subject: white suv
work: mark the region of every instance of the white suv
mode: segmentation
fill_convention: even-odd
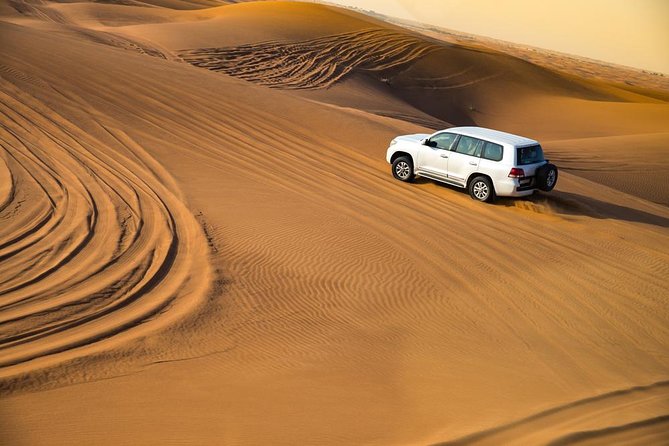
[[[407,182],[412,181],[415,175],[425,177],[467,189],[473,199],[485,202],[493,201],[496,196],[524,196],[532,194],[536,189],[551,191],[556,185],[558,174],[556,166],[545,160],[542,148],[537,141],[527,138],[503,132],[480,127],[456,127],[431,134],[419,134],[399,136],[392,140],[387,151],[386,160],[392,164],[392,173],[396,179]]]

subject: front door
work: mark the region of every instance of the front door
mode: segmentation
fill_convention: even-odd
[[[452,133],[443,132],[435,135],[427,140],[426,145],[422,146],[419,154],[418,169],[444,178],[447,178],[448,162],[452,153],[450,149],[457,137],[458,136]]]

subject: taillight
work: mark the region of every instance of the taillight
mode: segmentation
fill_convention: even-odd
[[[525,177],[525,174],[523,169],[521,168],[512,168],[509,173],[508,176],[508,177],[513,178],[521,178]]]

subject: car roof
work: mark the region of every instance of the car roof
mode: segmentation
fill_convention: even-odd
[[[481,127],[466,126],[462,127],[453,127],[445,130],[445,131],[479,138],[492,142],[500,144],[508,144],[514,146],[524,146],[538,144],[536,140],[500,131]]]

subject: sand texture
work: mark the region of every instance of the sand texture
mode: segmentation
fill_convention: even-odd
[[[246,3],[178,0],[81,2],[2,0],[0,14],[0,443],[9,445],[322,444],[568,445],[669,443],[669,106],[664,89],[569,73],[486,46],[484,41],[445,41],[350,11],[320,5],[269,1]],[[461,190],[421,179],[410,185],[393,180],[384,156],[392,137],[463,124],[483,125],[525,135],[543,142],[548,157],[561,168],[557,190],[520,200],[500,199],[494,206],[477,203]]]

